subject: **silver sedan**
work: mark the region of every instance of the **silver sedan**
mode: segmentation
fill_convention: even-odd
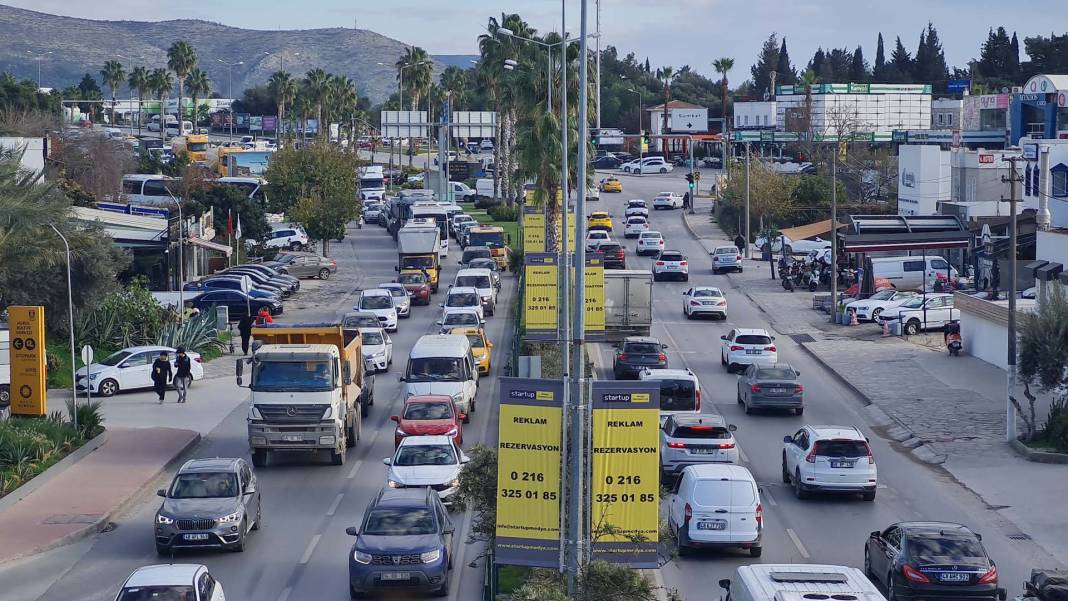
[[[791,410],[795,415],[803,414],[803,387],[798,380],[801,373],[786,363],[776,363],[772,365],[750,365],[737,380],[737,403],[744,405],[745,413],[750,414],[756,409],[780,409]]]
[[[407,318],[411,316],[411,295],[402,283],[386,282],[379,285],[376,287],[390,291],[399,318]]]

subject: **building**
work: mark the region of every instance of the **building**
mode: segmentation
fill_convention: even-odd
[[[1007,134],[1009,123],[1008,115],[1011,97],[1008,93],[984,95],[968,96],[963,98],[962,124],[961,129],[967,132],[995,132]]]
[[[666,134],[703,134],[709,132],[708,109],[698,105],[677,100],[670,100],[667,105],[668,117],[667,130],[664,129],[664,105],[662,104],[647,108],[650,120],[650,133],[653,137],[649,146],[649,152],[658,153],[662,152],[661,140],[654,137]],[[685,139],[671,139],[668,145],[668,150],[673,153],[685,153],[689,149]]]
[[[1012,196],[1009,181],[1011,173],[1009,157],[1021,157],[1019,150],[974,150],[959,148],[950,152],[951,181],[950,200],[941,204],[939,208],[940,213],[956,215],[964,222],[982,217],[1009,215],[1009,203],[1004,201]],[[1021,203],[1017,208],[1017,213],[1027,207]]]
[[[775,130],[777,121],[776,101],[759,101],[757,102],[739,102],[734,104],[734,130]]]
[[[899,215],[908,216],[934,215],[939,213],[939,204],[951,200],[951,178],[950,153],[935,145],[903,145],[899,147],[898,162],[898,201]]]
[[[959,99],[935,99],[931,101],[931,118],[930,129],[935,130],[942,130],[946,129],[951,130],[962,128],[962,123],[963,101]]]
[[[1040,228],[1047,224],[1051,228],[1068,228],[1068,139],[1050,139],[1025,137],[1019,140],[1023,158],[1026,162],[1020,170],[1023,182],[1019,189],[1024,206],[1037,209]],[[1040,253],[1038,258],[1045,259]]]
[[[818,138],[834,137],[845,131],[871,135],[863,136],[871,141],[891,141],[894,130],[931,129],[931,86],[908,84],[849,84],[816,84],[811,88],[811,121],[807,119],[808,95],[803,86],[778,86],[776,100],[776,129],[785,132],[801,132],[810,131]]]
[[[1010,111],[1010,119],[1011,141],[1015,146],[1021,138],[1028,137],[1035,139],[1068,139],[1068,75],[1035,75],[1025,83],[1020,94],[1013,94]]]

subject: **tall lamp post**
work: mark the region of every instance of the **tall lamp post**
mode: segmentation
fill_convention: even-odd
[[[180,200],[165,186],[165,189],[177,207],[179,218],[178,238],[179,250],[179,309],[178,313],[179,319],[179,324],[183,323],[184,319],[184,219]]]
[[[234,103],[232,84],[232,67],[237,66],[244,65],[244,61],[239,61],[232,63],[227,62],[220,59],[215,59],[220,63],[228,67],[228,95],[230,99],[229,111],[230,117],[229,139],[232,141],[234,132],[234,120],[233,101]]]
[[[48,55],[53,54],[53,51],[48,51],[41,53],[36,53],[32,51],[29,50],[25,51],[36,59],[37,63],[38,76],[37,77],[38,89],[40,89],[42,85],[41,80],[41,60]]]
[[[70,248],[67,238],[52,224],[48,224],[51,228],[63,242],[65,249],[67,273],[68,302],[69,320],[69,339],[71,359],[71,371],[72,381],[71,385],[72,399],[72,421],[76,430],[78,426],[77,409],[76,377],[74,322],[72,291],[71,260]],[[89,387],[88,374],[88,367],[87,365],[86,384],[87,388]]]

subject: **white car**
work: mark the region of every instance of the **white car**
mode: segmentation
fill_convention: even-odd
[[[761,557],[762,551],[763,511],[758,487],[752,474],[745,468],[737,465],[710,463],[685,467],[668,500],[668,526],[676,536],[679,555],[687,554],[692,548],[740,547],[749,551],[751,557]]]
[[[476,289],[480,297],[484,313],[490,316],[494,316],[497,299],[497,289],[494,283],[492,270],[484,268],[468,268],[460,269],[456,274],[452,288],[472,287]]]
[[[660,192],[654,199],[652,205],[654,210],[667,209],[676,209],[682,207],[682,197],[680,194],[673,192]]]
[[[397,312],[399,318],[409,318],[411,315],[411,295],[402,284],[394,282],[386,282],[378,285],[378,288],[388,290],[391,292]]]
[[[476,220],[468,214],[462,213],[453,216],[450,223],[449,228],[453,238],[459,240],[458,235],[459,237],[460,226],[464,223],[478,224]]]
[[[854,311],[859,321],[877,321],[880,315],[885,309],[897,307],[918,294],[912,291],[901,291],[891,288],[885,288],[878,291],[867,299],[853,301],[846,304],[846,311]]]
[[[362,213],[362,219],[365,224],[377,223],[380,216],[383,211],[383,205],[377,202],[365,201]]]
[[[721,362],[729,373],[740,367],[755,364],[771,366],[778,362],[777,349],[774,343],[775,338],[764,329],[742,328],[731,329],[728,334],[721,336]]]
[[[733,433],[737,428],[732,424],[727,424],[722,415],[710,414],[675,414],[667,417],[660,429],[660,457],[662,478],[677,476],[686,466],[709,463],[738,463],[739,453]]]
[[[392,488],[421,487],[431,487],[436,490],[444,503],[448,506],[450,497],[458,490],[460,468],[470,460],[455,443],[451,435],[435,435],[433,436],[410,436],[403,439],[397,448],[394,457],[382,460],[390,468],[387,475],[387,485]]]
[[[662,250],[655,260],[652,268],[652,272],[654,281],[659,281],[668,278],[676,278],[682,281],[688,281],[688,258],[679,251],[673,250]]]
[[[649,226],[646,217],[640,216],[632,216],[627,218],[624,229],[624,234],[625,238],[637,238],[643,232],[648,230]]]
[[[791,436],[785,436],[782,457],[782,479],[784,484],[793,484],[795,494],[800,499],[807,498],[809,491],[822,491],[861,494],[865,501],[874,501],[877,489],[877,471],[874,457],[866,437],[855,427],[829,426],[810,426],[806,425]]]
[[[727,299],[719,288],[706,286],[692,287],[683,294],[683,312],[689,320],[701,315],[709,315],[723,319],[727,317]]]
[[[711,254],[713,264],[712,269],[713,274],[717,274],[728,270],[742,272],[743,268],[742,262],[743,258],[737,247],[732,245],[724,245],[715,247]]]
[[[195,601],[224,601],[225,597],[222,585],[211,575],[206,566],[197,564],[172,564],[142,566],[134,571],[125,581],[116,597],[116,601],[138,601],[152,599],[177,599]]]
[[[126,348],[111,354],[105,358],[86,367],[82,367],[75,372],[76,387],[80,392],[86,389],[87,378],[90,392],[94,395],[109,397],[120,391],[150,388],[154,386],[151,377],[152,365],[162,351],[166,351],[173,366],[177,356],[175,348],[166,346],[139,346]],[[190,351],[186,353],[191,361],[191,374],[194,381],[204,378],[201,354]]]
[[[293,250],[299,250],[309,244],[309,238],[301,227],[290,225],[280,225],[273,228],[268,239],[263,245],[267,248],[287,248]]]
[[[632,172],[637,174],[648,173],[656,173],[665,174],[673,171],[673,165],[664,160],[663,157],[648,157],[641,160],[640,164],[632,168]]]
[[[639,234],[635,253],[639,256],[650,254],[657,255],[664,249],[665,241],[660,231],[646,230]]]
[[[453,286],[448,289],[445,300],[440,306],[443,310],[443,315],[451,310],[460,309],[475,309],[479,315],[480,319],[484,320],[485,316],[483,307],[482,296],[477,288],[469,286]]]
[[[624,163],[620,165],[619,169],[627,173],[629,173],[640,165],[642,159],[635,159]]]
[[[365,360],[374,364],[376,372],[387,372],[392,362],[393,348],[393,341],[383,328],[359,328],[362,345],[362,353]]]
[[[599,189],[596,185],[591,187],[587,187],[586,192],[586,201],[600,201]]]
[[[696,374],[688,369],[658,368],[647,368],[639,372],[639,381],[656,382],[660,387],[660,420],[661,426],[668,417],[674,415],[689,414],[696,415],[701,413],[702,387]]]
[[[908,299],[896,307],[885,309],[880,313],[879,322],[888,322],[896,320],[902,322],[902,332],[908,335],[917,335],[920,331],[945,327],[948,322],[960,320],[960,310],[954,307],[955,301],[953,294],[937,293],[924,296],[918,295]]]
[[[811,240],[806,239],[798,240],[793,240],[783,234],[774,239],[771,245],[770,250],[774,253],[781,252],[785,240],[787,254],[802,253],[806,254],[816,251],[821,251],[832,248],[832,242],[828,240],[824,240],[818,237]],[[754,244],[755,248],[765,250],[768,245],[767,237],[763,236],[758,236]]]
[[[375,314],[384,328],[389,332],[396,332],[398,328],[398,316],[392,294],[389,290],[378,288],[362,290],[358,301],[353,308],[354,311],[365,311]]]
[[[608,232],[604,230],[588,230],[585,243],[586,245],[586,250],[590,252],[595,251],[598,245],[602,242],[607,242],[612,240]]]
[[[453,329],[462,327],[467,328],[480,328],[484,326],[485,322],[479,311],[473,308],[456,309],[446,310],[441,319],[436,322],[440,327],[439,334],[449,334]]]
[[[649,213],[648,207],[646,201],[642,199],[633,199],[628,201],[625,211],[625,217],[640,216],[648,217]]]

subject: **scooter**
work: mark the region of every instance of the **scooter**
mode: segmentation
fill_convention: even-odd
[[[959,332],[954,332],[946,335],[946,343],[950,355],[955,357],[959,356],[962,346],[962,339]]]
[[[808,276],[808,288],[810,292],[815,292],[819,286],[820,280],[820,268],[813,266]]]

